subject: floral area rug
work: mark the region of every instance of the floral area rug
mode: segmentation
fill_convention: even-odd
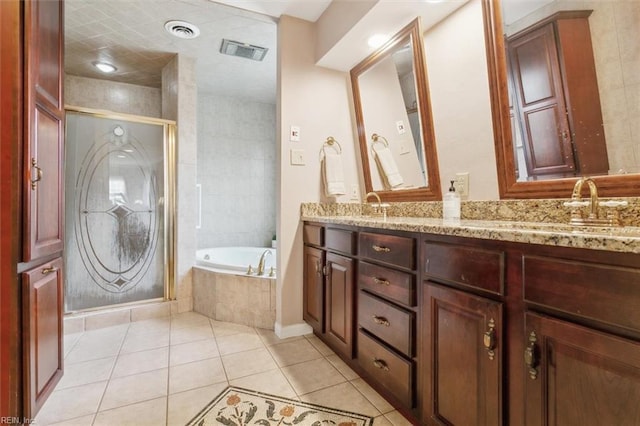
[[[189,422],[186,426],[207,426],[211,425],[244,426],[252,425],[267,426],[289,426],[293,425],[308,426],[369,426],[373,424],[373,419],[368,416],[326,407],[241,388],[230,386],[215,398]]]

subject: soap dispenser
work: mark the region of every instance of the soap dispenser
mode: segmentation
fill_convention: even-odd
[[[461,203],[460,196],[456,193],[454,185],[455,180],[450,181],[451,185],[448,191],[443,198],[443,220],[446,222],[459,222],[461,217]]]

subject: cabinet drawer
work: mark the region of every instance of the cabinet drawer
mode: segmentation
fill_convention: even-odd
[[[304,243],[319,246],[324,246],[324,228],[320,226],[315,225],[305,224],[303,227],[303,239]]]
[[[504,252],[489,250],[473,247],[440,243],[424,242],[423,265],[425,274],[436,281],[440,279],[445,281],[455,283],[488,291],[492,293],[502,295],[504,291]]]
[[[640,269],[618,267],[600,264],[533,256],[523,256],[523,275],[524,297],[526,301],[585,318],[630,329],[636,331],[640,331]]]
[[[415,269],[415,239],[410,237],[403,237],[390,235],[362,232],[360,235],[360,255],[365,258],[409,269]]]
[[[409,273],[398,271],[364,262],[359,262],[359,275],[358,279],[360,286],[368,291],[411,307],[416,306],[415,276]]]
[[[358,305],[358,318],[359,326],[365,329],[391,346],[410,357],[414,355],[415,317],[414,312],[406,311],[376,297],[361,291],[359,294]]]
[[[326,228],[325,233],[327,249],[335,250],[341,252],[349,254],[355,254],[356,232],[347,230]]]
[[[405,359],[391,351],[360,330],[358,337],[358,361],[361,367],[367,372],[370,377],[383,386],[401,402],[406,406],[410,408],[414,407],[414,369],[413,362]]]

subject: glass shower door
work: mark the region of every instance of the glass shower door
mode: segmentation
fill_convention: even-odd
[[[66,121],[66,182],[65,311],[70,312],[165,297],[165,202],[166,197],[165,182],[166,165],[165,156],[165,124],[130,121],[68,111]]]

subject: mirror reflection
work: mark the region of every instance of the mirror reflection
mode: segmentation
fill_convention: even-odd
[[[402,30],[381,48],[365,59],[351,70],[351,77],[365,187],[367,192],[376,191],[385,201],[399,201],[439,199],[441,194],[431,118],[424,60],[422,33],[419,17]]]
[[[542,1],[502,0],[512,142],[516,180],[520,182],[564,178],[587,175],[592,176],[640,172],[640,127],[636,118],[640,112],[640,52],[637,47],[637,41],[640,37],[640,1]]]

